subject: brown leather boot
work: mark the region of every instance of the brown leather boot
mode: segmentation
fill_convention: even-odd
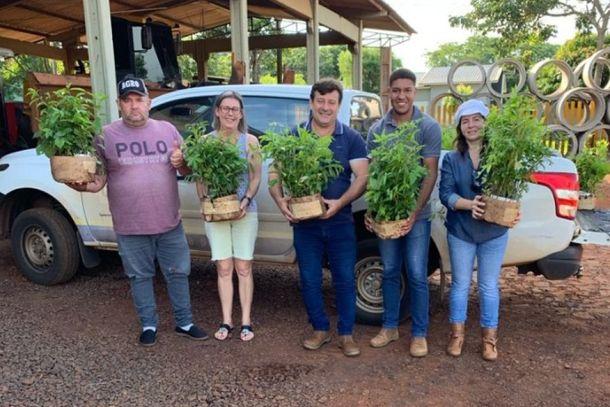
[[[461,355],[464,341],[465,331],[465,325],[466,324],[463,323],[451,324],[451,331],[450,340],[448,344],[446,349],[447,353],[451,356],[457,357]]]
[[[310,350],[316,350],[325,344],[331,341],[331,338],[328,331],[314,331],[312,335],[303,341],[303,347]]]
[[[496,345],[497,341],[497,329],[491,328],[482,328],[482,356],[484,360],[491,361],[496,361],[498,354]]]
[[[390,329],[386,328],[382,328],[378,334],[373,338],[372,338],[370,342],[370,346],[374,348],[379,348],[383,347],[387,345],[393,341],[399,340],[399,334],[397,328]]]
[[[360,350],[358,346],[354,341],[352,335],[345,335],[343,336],[339,336],[339,342],[338,346],[342,349],[344,356],[357,356],[360,354]]]

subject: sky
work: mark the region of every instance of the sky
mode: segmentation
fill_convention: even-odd
[[[417,32],[407,41],[393,48],[393,52],[402,60],[404,66],[416,72],[423,72],[427,71],[425,54],[438,48],[440,44],[448,42],[462,42],[474,33],[458,28],[450,27],[448,20],[450,16],[463,15],[471,9],[470,0],[383,0],[389,5]],[[561,18],[549,18],[544,21],[557,26],[557,35],[548,42],[560,44],[573,37],[575,29],[574,18],[563,17]]]

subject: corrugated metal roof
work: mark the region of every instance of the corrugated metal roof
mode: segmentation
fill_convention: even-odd
[[[417,85],[422,87],[429,86],[448,85],[448,75],[451,67],[433,67],[418,81]],[[453,79],[456,84],[474,84],[481,83],[483,79],[481,71],[477,66],[471,65],[463,65],[458,68],[455,73]],[[500,69],[496,69],[492,78],[491,79],[493,83],[497,82],[500,79],[502,71]],[[485,71],[486,75],[488,75],[492,65],[482,65]]]

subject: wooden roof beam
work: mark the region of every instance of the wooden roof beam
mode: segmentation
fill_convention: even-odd
[[[66,50],[46,45],[20,41],[4,37],[0,37],[0,47],[11,49],[16,54],[24,54],[59,60],[66,60]]]
[[[306,43],[306,34],[275,34],[277,35],[253,36],[249,37],[249,49],[252,50],[294,48],[305,47]],[[228,38],[212,38],[208,39],[191,40],[182,42],[183,54],[187,54],[196,55],[196,51],[198,46],[202,47],[206,53],[227,52],[231,52],[231,40]],[[349,44],[345,37],[338,33],[331,31],[321,32],[319,41],[320,45],[340,45]]]
[[[168,15],[161,13],[150,13],[149,15],[156,18],[167,20],[171,21],[198,31],[204,30],[204,27],[199,26],[183,20],[179,20],[172,17]],[[126,7],[130,7],[136,9],[141,7],[125,1],[112,0],[113,3]]]
[[[0,9],[9,7],[14,6],[22,2],[24,0],[0,0]]]
[[[346,10],[341,13],[344,17],[352,19],[365,20],[371,20],[383,18],[388,17],[389,13],[386,11],[367,12],[367,11]]]
[[[359,27],[335,12],[321,5],[318,6],[319,24],[320,24],[328,28],[341,34],[353,42],[358,43],[360,38],[359,33]]]
[[[302,0],[270,0],[274,3],[278,5],[283,8],[291,14],[296,17],[304,20],[308,20],[312,19],[313,15],[311,5],[309,0],[304,1]]]
[[[46,37],[50,35],[52,33],[46,32],[44,32],[27,28],[20,27],[9,24],[4,23],[0,23],[0,27],[9,29],[15,31],[30,34],[35,35],[46,38]]]

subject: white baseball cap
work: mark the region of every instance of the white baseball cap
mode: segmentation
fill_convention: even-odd
[[[481,101],[477,99],[471,99],[459,105],[454,117],[454,122],[456,125],[460,123],[461,116],[466,116],[474,114],[479,114],[485,118],[489,115],[489,110],[485,104]]]

